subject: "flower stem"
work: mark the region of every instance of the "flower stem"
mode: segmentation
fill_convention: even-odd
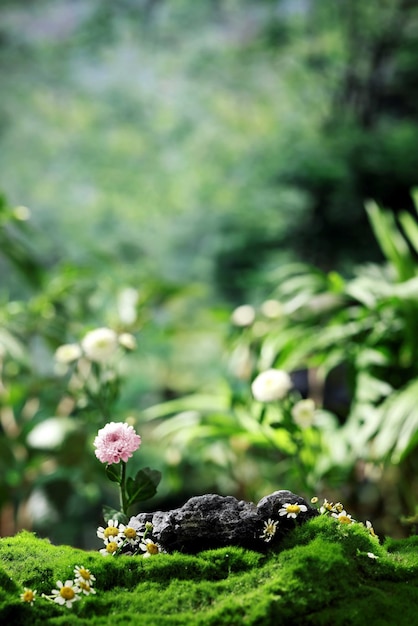
[[[128,507],[126,489],[126,463],[121,459],[121,473],[120,486],[120,502],[122,510],[125,515],[128,515]]]

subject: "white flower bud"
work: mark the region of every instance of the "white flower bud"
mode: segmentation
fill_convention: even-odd
[[[292,387],[292,382],[290,376],[284,370],[274,369],[268,369],[258,375],[252,384],[252,392],[255,399],[261,402],[270,402],[275,400],[279,400],[284,398]]]
[[[281,317],[283,313],[283,309],[281,304],[278,300],[270,299],[262,303],[261,307],[261,311],[266,318],[275,319]]]
[[[254,307],[246,304],[238,307],[234,310],[231,316],[231,321],[235,326],[242,327],[251,326],[255,319],[255,315],[256,315]]]
[[[315,402],[311,399],[303,399],[296,403],[293,407],[291,411],[292,416],[294,421],[299,427],[303,429],[312,426],[314,417],[315,409]]]
[[[120,345],[124,348],[128,350],[134,350],[137,346],[135,337],[130,333],[122,333],[121,335],[120,333],[118,340]]]
[[[55,353],[55,360],[60,364],[68,364],[76,360],[80,357],[82,353],[81,348],[79,344],[71,343],[73,344],[65,344],[58,347]]]
[[[118,337],[114,330],[107,328],[98,328],[86,334],[81,343],[85,356],[93,362],[103,363],[113,356],[118,347]]]

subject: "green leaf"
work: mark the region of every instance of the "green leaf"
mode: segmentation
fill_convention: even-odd
[[[411,214],[407,213],[401,213],[399,216],[399,220],[403,227],[409,240],[418,253],[418,225],[416,220],[416,216],[412,216]]]
[[[129,520],[127,516],[122,512],[105,505],[102,509],[104,521],[107,523],[110,520],[116,520],[126,525]]]
[[[149,407],[142,412],[142,420],[149,421],[179,413],[181,411],[189,411],[227,410],[229,398],[226,394],[213,395],[194,394]]]
[[[128,477],[126,484],[126,489],[128,497],[128,504],[129,506],[137,502],[146,500],[154,496],[157,490],[157,487],[161,479],[161,473],[157,470],[153,470],[147,467],[138,471],[134,480],[132,477]]]
[[[418,428],[418,412],[416,400],[418,392],[418,380],[413,380],[401,389],[391,394],[385,402],[380,405],[381,418],[379,427],[379,431],[373,443],[373,451],[378,459],[390,455],[392,463],[399,463],[406,450],[411,451],[411,446]]]
[[[373,201],[366,202],[366,208],[371,225],[378,243],[387,260],[392,263],[398,274],[399,280],[406,280],[414,275],[414,265],[406,241],[397,227],[393,215],[383,210]]]
[[[119,463],[117,464],[113,464],[107,465],[105,470],[106,472],[107,477],[113,482],[120,484],[121,480],[121,464]]]

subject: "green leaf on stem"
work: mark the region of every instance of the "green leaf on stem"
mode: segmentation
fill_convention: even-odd
[[[102,509],[104,519],[106,523],[110,520],[115,520],[126,525],[129,521],[128,517],[124,513],[106,505],[104,505]]]
[[[128,504],[129,506],[137,502],[146,500],[154,496],[157,490],[157,487],[161,479],[161,473],[157,470],[153,470],[147,467],[138,471],[134,480],[132,477],[128,477],[126,484],[126,490],[128,498]]]
[[[121,483],[121,463],[117,463],[119,464],[111,464],[107,465],[105,469],[107,477],[113,482],[115,482],[119,484]]]

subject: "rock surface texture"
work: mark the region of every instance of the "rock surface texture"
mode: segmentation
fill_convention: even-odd
[[[208,494],[191,498],[180,508],[165,512],[141,513],[130,521],[143,530],[147,522],[153,523],[152,539],[168,552],[178,551],[193,554],[208,549],[213,549],[228,546],[239,546],[258,551],[263,551],[278,544],[285,534],[298,525],[319,514],[317,510],[313,508],[300,496],[286,490],[280,490],[262,498],[257,505],[233,497]],[[290,517],[282,511],[288,504],[301,506],[295,517]]]

